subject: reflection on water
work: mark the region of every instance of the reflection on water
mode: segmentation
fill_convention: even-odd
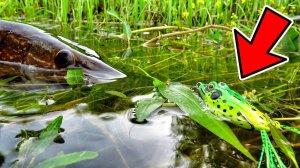
[[[87,150],[100,152],[98,158],[88,161],[83,161],[71,167],[105,167],[109,168],[114,167],[201,167],[230,167],[234,166],[245,167],[255,167],[255,164],[247,160],[240,154],[233,150],[231,146],[220,140],[200,126],[189,119],[177,108],[163,108],[149,118],[147,123],[141,124],[137,124],[130,122],[130,116],[133,109],[129,109],[120,113],[103,113],[99,115],[90,114],[82,111],[82,107],[79,108],[37,117],[32,117],[25,120],[13,120],[9,123],[4,123],[1,130],[0,151],[5,157],[5,161],[2,167],[9,167],[17,158],[16,145],[21,139],[14,137],[19,133],[21,129],[30,130],[39,130],[45,127],[48,122],[60,114],[64,116],[62,127],[64,131],[60,133],[60,137],[47,148],[46,152],[39,155],[36,161],[40,162],[61,152],[68,153]],[[2,163],[4,159],[3,156],[0,160]],[[60,139],[64,141],[56,141]]]
[[[129,110],[120,114],[112,113],[105,113],[97,115],[78,113],[74,110],[67,111],[54,114],[57,115],[63,114],[64,118],[62,126],[65,130],[61,135],[65,142],[60,144],[54,143],[48,147],[47,151],[38,157],[37,162],[38,162],[55,155],[60,152],[68,153],[77,151],[90,150],[99,152],[99,157],[92,161],[82,162],[76,165],[76,167],[96,167],[100,165],[103,167],[152,167],[154,163],[159,167],[167,167],[173,165],[175,157],[174,151],[177,140],[172,134],[170,127],[172,120],[172,115],[163,115],[159,117],[152,118],[147,124],[135,124],[130,122],[127,117]],[[2,129],[2,133],[0,141],[0,151],[7,157],[3,167],[8,167],[16,158],[17,154],[14,149],[20,140],[15,137],[21,129],[32,130],[37,130],[42,128],[46,125],[46,121],[53,119],[54,115],[35,118],[35,121],[26,123],[25,124],[20,121],[13,121],[15,123],[5,124]]]

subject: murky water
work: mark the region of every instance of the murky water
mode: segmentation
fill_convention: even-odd
[[[7,168],[17,159],[18,153],[15,149],[21,138],[15,138],[22,130],[39,130],[45,127],[47,123],[60,114],[64,117],[62,127],[64,131],[60,133],[60,139],[49,146],[45,152],[38,156],[36,163],[40,162],[61,152],[68,153],[87,150],[100,152],[96,159],[78,163],[70,167],[152,167],[256,167],[256,164],[250,161],[232,147],[190,119],[176,107],[170,108],[165,107],[160,109],[150,117],[146,123],[140,124],[132,122],[134,102],[130,101],[132,97],[151,93],[152,80],[132,65],[139,66],[152,75],[164,81],[181,82],[192,86],[198,82],[223,81],[231,85],[233,89],[242,93],[245,90],[257,89],[261,94],[265,90],[288,82],[291,78],[281,70],[266,73],[247,82],[239,82],[232,45],[228,38],[216,40],[207,40],[202,33],[193,37],[185,36],[173,41],[161,41],[162,46],[157,48],[147,48],[140,46],[144,41],[155,35],[151,33],[133,37],[130,51],[125,40],[110,37],[104,30],[96,30],[92,32],[81,30],[63,29],[57,28],[48,30],[53,33],[67,38],[84,45],[96,51],[104,61],[126,74],[128,77],[112,83],[95,86],[77,91],[61,93],[53,98],[60,109],[46,114],[32,115],[22,115],[32,108],[27,104],[44,101],[44,91],[39,96],[35,94],[31,87],[22,88],[13,93],[2,93],[3,97],[0,100],[2,110],[12,110],[8,114],[18,113],[13,117],[6,114],[1,116],[0,131],[0,165]],[[246,145],[254,156],[258,158],[260,154],[261,142],[259,133],[247,131],[233,126],[234,130],[242,143]],[[283,87],[287,90],[292,89],[277,100],[285,101],[285,105],[297,104],[298,89],[291,90],[298,84],[299,80],[295,78],[294,82]],[[296,157],[300,151],[298,145],[300,137],[296,135],[288,134],[288,138],[295,146]],[[103,93],[110,90],[121,92],[128,96],[127,100],[113,95],[108,96]],[[295,61],[283,66],[284,71],[293,71],[297,63],[297,56]],[[41,111],[51,109],[42,104],[33,107]],[[49,94],[56,89],[62,90],[66,89],[59,86],[49,87]],[[278,108],[280,112],[280,103],[276,103],[267,108]],[[41,85],[36,90],[42,90],[46,87]],[[49,28],[49,25],[44,25],[43,28]],[[281,77],[275,77],[273,73],[277,74]],[[27,107],[27,111],[19,110]],[[17,102],[7,102],[13,99]],[[271,102],[269,98],[263,99]],[[110,27],[111,31],[116,29]]]

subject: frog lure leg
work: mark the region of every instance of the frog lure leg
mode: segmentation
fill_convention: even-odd
[[[198,94],[204,103],[206,109],[210,112],[217,118],[226,121],[243,128],[250,130],[256,130],[260,131],[262,139],[262,152],[260,160],[258,167],[260,167],[263,159],[264,153],[267,161],[267,167],[278,167],[282,168],[286,167],[283,163],[272,144],[267,133],[267,132],[271,131],[271,134],[281,134],[279,130],[281,129],[291,131],[295,133],[300,134],[300,130],[296,128],[282,125],[277,121],[271,120],[268,115],[265,114],[260,111],[238,93],[230,89],[226,83],[222,82],[218,83],[213,81],[208,84],[204,84],[199,82],[194,89]],[[297,168],[298,167],[297,163],[294,159],[293,161]],[[271,130],[277,130],[275,132]]]

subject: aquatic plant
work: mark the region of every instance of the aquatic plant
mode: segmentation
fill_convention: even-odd
[[[175,0],[161,1],[157,0],[147,1],[140,0],[134,1],[126,1],[118,0],[114,1],[106,0],[102,1],[94,0],[85,1],[81,0],[76,1],[46,0],[37,1],[29,0],[16,1],[8,0],[7,1],[1,2],[0,15],[8,18],[10,17],[25,16],[25,19],[39,18],[46,17],[51,18],[58,22],[65,24],[70,21],[73,21],[78,26],[82,25],[82,21],[86,21],[90,28],[94,28],[94,23],[95,21],[107,23],[114,20],[109,17],[108,11],[117,11],[130,25],[134,25],[135,29],[152,26],[165,25],[163,24],[180,26],[184,25],[189,27],[196,26],[203,26],[209,24],[215,24],[230,25],[233,18],[231,18],[232,15],[237,16],[238,20],[234,23],[245,25],[249,24],[257,18],[260,13],[260,9],[266,4],[269,5],[285,14],[289,14],[291,16],[295,16],[299,14],[299,1],[283,0],[275,2],[270,0],[262,1],[229,0],[229,1],[214,0],[210,1],[196,0],[182,1],[184,0]]]
[[[58,117],[48,124],[48,126],[40,131],[37,131],[35,136],[36,138],[31,137],[30,134],[27,134],[27,130],[22,130],[19,137],[23,137],[23,140],[18,144],[18,148],[16,149],[19,153],[18,158],[12,167],[33,167],[35,164],[35,167],[42,168],[46,167],[49,168],[59,167],[63,166],[67,166],[84,160],[94,159],[98,156],[98,152],[89,151],[85,151],[69,153],[68,154],[60,153],[55,156],[44,161],[40,163],[35,163],[36,158],[43,153],[58,135],[60,131],[63,118],[62,116],[58,116]]]

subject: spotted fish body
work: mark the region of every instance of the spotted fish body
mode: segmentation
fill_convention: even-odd
[[[42,30],[32,26],[20,23],[0,20],[0,78],[8,76],[22,76],[28,78],[42,78],[48,80],[54,79],[59,81],[64,79],[66,72],[69,68],[81,68],[86,76],[101,80],[108,80],[126,77],[126,75],[118,71],[96,58],[88,56],[70,47]]]
[[[266,119],[268,116],[260,111],[254,106],[246,100],[239,94],[229,88],[228,85],[222,82],[219,83],[215,82],[211,82],[208,84],[198,83],[196,87],[200,95],[207,107],[209,112],[210,112],[217,117],[221,119],[241,127],[247,129],[251,130],[255,129],[258,130],[263,129],[269,132],[269,124],[273,124],[275,127],[280,128],[279,122]]]

